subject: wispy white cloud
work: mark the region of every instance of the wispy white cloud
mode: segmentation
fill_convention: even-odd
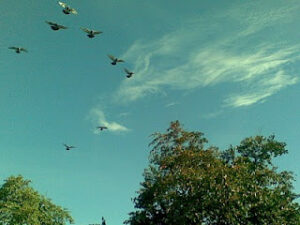
[[[199,116],[202,118],[207,119],[211,119],[216,117],[222,114],[223,112],[223,110],[217,110],[219,111],[212,112],[205,114]]]
[[[253,34],[286,19],[281,13],[287,14],[295,9],[289,4],[280,8],[269,8],[267,16],[265,12],[266,8],[258,10],[252,7],[249,12],[249,4],[243,4],[243,11],[235,8],[213,18],[209,18],[212,22],[222,20],[228,23],[241,19],[239,29],[230,27],[231,31],[217,36],[210,27],[204,26],[209,21],[204,18],[187,25],[188,28],[182,28],[152,41],[136,41],[122,57],[126,58],[128,61],[135,62],[135,79],[123,82],[114,97],[116,101],[135,101],[148,95],[160,93],[166,89],[184,90],[209,86],[225,82],[239,83],[245,91],[236,94],[230,93],[224,99],[224,105],[236,107],[250,105],[264,100],[288,85],[295,84],[298,80],[295,74],[290,74],[287,69],[288,65],[296,60],[299,46],[284,44],[277,47],[275,43],[266,39],[262,41],[253,41]],[[224,24],[214,25],[215,31],[221,29]],[[199,29],[190,29],[198,22]],[[203,38],[208,36],[214,38]],[[227,18],[230,13],[231,17]]]
[[[180,104],[176,102],[171,102],[165,105],[166,108],[174,106]]]
[[[90,110],[89,117],[92,121],[93,122],[97,124],[94,126],[106,126],[108,129],[108,131],[115,132],[126,132],[130,130],[126,127],[116,122],[112,121],[108,121],[104,113],[101,109],[97,108],[94,108]],[[94,130],[94,133],[97,134],[100,132],[98,130]]]
[[[269,78],[265,78],[259,81],[261,83],[257,83],[257,88],[253,88],[252,93],[236,94],[226,99],[225,101],[227,105],[235,107],[247,106],[253,104],[257,102],[264,102],[265,99],[270,96],[274,94],[284,87],[295,84],[299,81],[299,77],[293,77],[285,74],[284,71],[280,71],[276,73],[276,75]]]
[[[118,117],[127,117],[132,113],[128,112],[121,112],[123,113],[119,113]]]
[[[294,19],[295,14],[299,13],[300,5],[298,4],[298,0],[292,0],[288,2],[276,1],[265,1],[258,3],[254,1],[250,1],[246,3],[242,4],[237,8],[232,8],[227,11],[226,15],[234,20],[238,19],[238,23],[246,28],[238,34],[241,36],[247,36],[255,33],[267,27],[271,27],[277,24],[287,23]]]

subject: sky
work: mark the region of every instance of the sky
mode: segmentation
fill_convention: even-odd
[[[187,130],[203,132],[210,144],[225,150],[231,144],[235,145],[248,136],[275,134],[277,140],[285,142],[290,153],[274,161],[280,170],[292,171],[297,179],[294,183],[295,191],[300,192],[299,142],[300,138],[300,74],[299,39],[300,4],[298,0],[257,0],[253,1],[231,0],[227,1],[207,0],[176,1],[172,0],[127,0],[69,0],[65,2],[78,11],[78,15],[65,15],[55,0],[38,1],[30,0],[0,0],[0,179],[19,174],[32,181],[32,186],[57,204],[69,209],[77,225],[100,223],[102,215],[106,218],[107,224],[122,224],[133,209],[132,198],[136,195],[144,168],[148,165],[150,135],[155,132],[165,132],[171,121],[179,120]],[[104,31],[93,39],[87,37],[80,27]],[[66,30],[53,31],[44,21],[50,21],[67,26]],[[113,66],[106,54],[111,54],[126,61]],[[16,54],[9,46],[19,46],[27,49],[29,53]],[[131,79],[126,78],[124,67],[135,73]],[[102,132],[95,130],[98,125],[106,125],[109,129]],[[65,151],[63,143],[76,146],[72,151]]]

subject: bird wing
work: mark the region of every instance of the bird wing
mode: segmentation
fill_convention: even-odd
[[[66,6],[68,5],[62,2],[58,1],[58,4],[64,8],[68,7]]]
[[[70,8],[70,12],[74,14],[78,14],[76,10],[72,8]]]
[[[132,73],[128,70],[129,69],[124,68],[124,71],[128,74]]]
[[[49,21],[45,21],[47,24],[52,25],[57,25],[57,24]]]
[[[115,57],[111,55],[108,55],[109,58],[114,61],[115,59]]]
[[[104,32],[101,31],[93,31],[94,34],[100,34]]]
[[[126,62],[124,60],[120,59],[118,59],[117,62]]]
[[[80,27],[82,28],[80,29],[87,33],[90,33],[90,30],[87,28]]]
[[[62,25],[58,25],[59,28],[62,29],[67,29],[67,27]]]
[[[61,7],[66,8],[67,6],[67,4],[59,1],[57,2]]]
[[[9,47],[9,49],[17,50],[19,48],[12,46],[14,47]]]
[[[28,52],[28,50],[24,48],[20,48],[20,51]]]

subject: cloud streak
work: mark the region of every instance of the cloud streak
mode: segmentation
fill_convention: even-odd
[[[281,13],[287,14],[296,11],[289,4],[279,9],[275,8],[269,9],[269,13],[265,16],[265,9],[254,11],[252,4],[252,9],[249,13],[245,12],[245,19],[239,23],[243,29],[231,28],[231,33],[226,33],[216,38],[206,38],[213,34],[213,29],[204,25],[209,20],[193,21],[187,26],[152,41],[136,41],[122,57],[135,63],[135,79],[123,82],[114,96],[115,101],[122,102],[131,102],[153,94],[162,93],[168,89],[179,90],[185,90],[205,87],[227,82],[236,83],[243,87],[244,91],[240,93],[230,93],[224,99],[224,106],[237,107],[248,106],[258,102],[262,102],[282,89],[298,82],[298,77],[289,73],[288,66],[295,61],[299,50],[299,46],[282,44],[279,47],[266,39],[260,41],[253,36],[268,27],[273,26],[280,21],[285,22],[291,18],[285,18]],[[224,19],[224,24],[233,22],[238,20],[243,12],[233,8],[213,19],[217,21]],[[214,31],[222,28],[223,24],[214,24]],[[189,29],[196,24],[200,24],[198,29]],[[243,4],[245,10],[249,5]],[[232,16],[228,19],[228,14]]]
[[[284,74],[284,71],[279,71],[276,75],[269,79],[265,79],[261,80],[259,84],[256,85],[260,88],[253,88],[254,91],[251,93],[247,93],[234,95],[226,99],[225,101],[228,105],[229,106],[237,107],[246,106],[253,104],[257,102],[264,102],[265,99],[270,96],[274,94],[284,87],[295,84],[299,81],[299,77],[292,77],[288,75]]]

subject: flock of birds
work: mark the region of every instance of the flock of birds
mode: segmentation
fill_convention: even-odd
[[[62,12],[67,15],[72,14],[77,14],[77,11],[73,8],[72,8],[64,2],[58,1],[57,3],[63,8]],[[93,38],[97,35],[98,35],[104,32],[81,27],[81,30],[87,33],[87,37],[92,38]],[[61,29],[67,29],[67,27],[63,25],[53,22],[49,21],[45,21],[50,27],[52,30],[57,31]],[[111,65],[115,65],[118,63],[126,62],[122,59],[120,59],[112,55],[108,54],[107,56],[109,57],[111,61]],[[12,46],[8,48],[14,51],[19,54],[22,52],[26,52],[27,54],[28,50],[27,49],[23,47]],[[132,77],[134,73],[126,68],[124,68],[124,71],[126,74],[127,79]],[[71,145],[63,144],[63,145],[67,151],[77,147]],[[101,131],[108,129],[108,127],[104,126],[97,126],[96,128]]]
[[[76,148],[76,147],[71,145],[63,144],[64,145],[66,150],[71,150],[72,148]],[[101,131],[102,131],[109,128],[105,126],[96,126],[98,127],[95,127]]]
[[[66,4],[66,3],[58,1],[58,4],[63,8],[62,12],[67,15],[70,14],[77,14],[77,11]],[[102,31],[98,31],[82,27],[81,26],[81,30],[85,32],[89,38],[93,38],[97,35],[103,33]],[[62,29],[67,29],[67,27],[63,25],[53,22],[49,21],[45,21],[49,26],[50,24],[50,28],[55,31]],[[18,54],[22,52],[28,52],[26,48],[13,46],[8,48],[13,50]],[[120,59],[109,54],[108,56],[111,60],[112,61],[111,64],[114,65],[121,62],[125,62],[124,60]],[[125,73],[127,78],[131,78],[132,77],[134,73],[126,68],[124,68]]]

